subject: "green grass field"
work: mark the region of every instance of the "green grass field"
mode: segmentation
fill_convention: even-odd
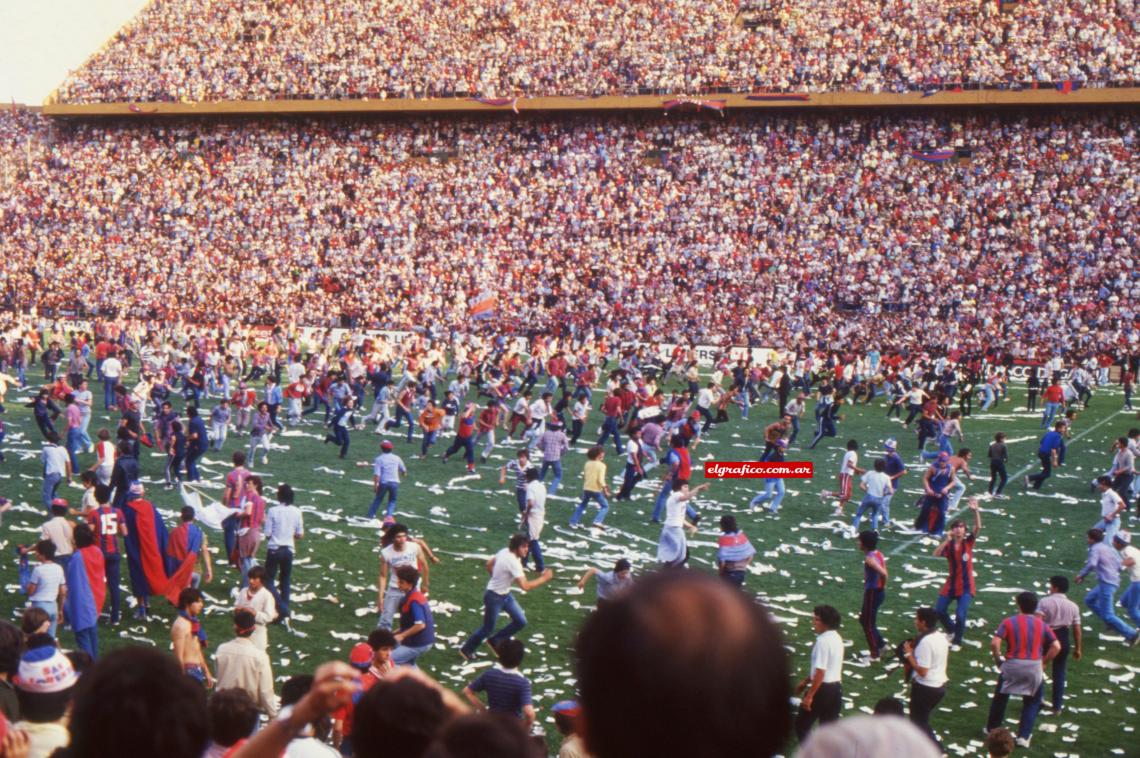
[[[951,655],[949,691],[933,721],[951,755],[977,755],[996,673],[988,654],[989,639],[1001,618],[1014,612],[1013,595],[1024,588],[1043,592],[1048,575],[1076,573],[1086,557],[1084,533],[1098,519],[1098,504],[1087,483],[1108,466],[1110,441],[1137,422],[1122,411],[1119,392],[1101,390],[1076,422],[1067,465],[1037,494],[1027,494],[1020,481],[1035,458],[1039,416],[1024,411],[1024,391],[1015,388],[1008,402],[964,420],[967,443],[975,452],[975,479],[966,495],[986,492],[985,450],[995,431],[1006,431],[1011,442],[1009,501],[983,500],[984,523],[976,556],[978,587],[964,649]],[[861,599],[861,554],[817,492],[833,487],[843,443],[852,436],[862,444],[861,463],[878,454],[884,438],[895,435],[911,470],[893,504],[894,517],[906,522],[921,488],[914,438],[876,404],[849,409],[836,437],[810,452],[801,449],[811,437],[806,428],[787,458],[815,463],[815,480],[792,481],[780,515],[745,512],[757,482],[717,481],[699,502],[705,515],[699,535],[690,542],[694,570],[712,570],[719,514],[734,512],[759,551],[745,588],[764,600],[783,624],[796,678],[805,674],[812,640],[811,607],[824,602],[840,608],[849,653],[844,678],[846,713],[867,712],[880,697],[905,693],[900,670],[893,664],[859,662],[865,646],[856,618]],[[307,521],[294,572],[294,630],[270,628],[270,652],[278,681],[348,652],[376,623],[378,528],[363,519],[371,495],[369,462],[377,452],[379,438],[369,430],[354,432],[348,460],[338,460],[335,447],[321,444],[324,432],[318,421],[277,436],[269,465],[252,467],[265,478],[267,495],[283,480],[295,488]],[[431,590],[440,641],[420,663],[445,684],[459,689],[491,661],[487,654],[466,665],[455,649],[480,622],[486,558],[501,547],[518,525],[512,483],[498,485],[498,467],[514,456],[514,444],[501,445],[475,475],[467,475],[459,458],[444,464],[437,458],[450,439],[438,443],[430,460],[418,461],[419,437],[412,446],[392,436],[411,473],[400,492],[398,515],[443,561],[432,569]],[[555,581],[520,597],[530,623],[521,636],[529,647],[524,669],[532,680],[541,723],[556,744],[548,706],[575,693],[569,658],[574,632],[594,601],[593,584],[581,593],[574,586],[585,566],[610,568],[617,557],[629,557],[638,572],[652,570],[659,529],[647,523],[653,495],[648,483],[638,487],[635,501],[611,507],[605,533],[567,529],[566,522],[578,494],[585,444],[567,456],[563,489],[548,502],[543,547]],[[1034,755],[1139,755],[1136,702],[1140,649],[1129,649],[1085,611],[1085,658],[1070,665],[1067,707],[1063,717],[1041,716],[1030,752]],[[8,618],[22,609],[12,545],[32,542],[44,517],[40,504],[39,434],[19,392],[8,395],[6,463],[0,465],[0,493],[18,505],[5,518],[0,543]],[[931,557],[934,544],[888,530],[880,544],[892,573],[880,628],[892,643],[912,635],[913,610],[920,605],[932,605],[945,572],[945,560]],[[695,455],[696,460],[744,460],[759,455],[762,426],[775,418],[775,405],[756,406],[748,422],[737,419],[712,431]],[[139,642],[167,648],[172,609],[162,609],[149,623],[130,622],[100,631],[102,650]],[[230,592],[239,580],[234,569],[220,568],[209,586],[206,626],[214,645],[230,638]],[[173,525],[179,497],[160,488],[164,457],[144,450],[142,463],[149,494]],[[205,492],[219,497],[230,454],[248,439],[231,436],[223,454],[211,453],[202,463]],[[113,428],[111,419],[97,411],[90,429]],[[622,464],[609,447],[609,473],[618,478]],[[1012,726],[1021,708],[1015,697],[1006,715]],[[82,491],[65,487],[60,492],[77,505]],[[221,534],[210,534],[216,567]],[[1079,604],[1085,591],[1076,586],[1070,594]]]

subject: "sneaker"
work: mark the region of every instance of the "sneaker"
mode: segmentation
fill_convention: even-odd
[[[262,461],[262,465],[267,465],[269,464],[269,460],[267,456],[263,456]]]
[[[1130,641],[1126,642],[1129,647],[1136,647],[1140,642],[1140,632],[1138,632],[1136,636],[1134,636]]]
[[[1015,740],[1015,744],[1020,747],[1025,748],[1029,748],[1031,743],[1031,737],[1021,738],[1023,737],[1017,737]]]

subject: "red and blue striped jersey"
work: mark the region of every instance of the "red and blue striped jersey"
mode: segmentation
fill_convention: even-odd
[[[114,554],[119,552],[118,543],[118,537],[120,533],[120,526],[126,523],[122,509],[101,507],[89,514],[88,518],[95,533],[97,544],[104,553]]]
[[[949,574],[946,582],[940,591],[940,595],[954,597],[958,597],[965,594],[976,595],[972,557],[975,541],[975,535],[970,533],[960,542],[950,541],[944,553],[949,563]]]
[[[1044,654],[1056,639],[1055,633],[1042,619],[1033,615],[1019,614],[1002,621],[995,635],[1005,641],[1007,656],[1014,659],[1039,660],[1043,658]]]

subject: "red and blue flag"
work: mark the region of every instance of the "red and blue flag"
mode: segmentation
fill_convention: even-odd
[[[910,157],[928,163],[942,163],[950,160],[956,156],[955,150],[942,150],[938,151],[931,151],[927,152],[921,151],[912,151],[909,153]]]
[[[107,589],[103,554],[99,548],[93,545],[75,551],[68,563],[65,572],[68,591],[64,601],[64,607],[67,618],[73,629],[79,631],[96,626],[105,598]]]
[[[168,531],[154,504],[142,498],[127,502],[123,510],[128,528],[126,542],[129,575],[135,595],[157,595],[166,597],[172,604],[176,604],[178,594],[184,587],[189,586],[197,556],[196,552],[188,555],[180,562],[167,556]]]
[[[469,308],[469,314],[472,320],[484,320],[492,318],[497,310],[498,302],[497,297],[494,293],[486,291],[481,291],[471,302]]]

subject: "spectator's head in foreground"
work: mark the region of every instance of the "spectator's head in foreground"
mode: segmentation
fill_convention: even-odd
[[[575,651],[581,710],[578,727],[588,751],[597,758],[632,758],[636,756],[683,755],[693,758],[733,755],[769,756],[782,751],[790,722],[788,663],[780,631],[765,609],[718,578],[695,572],[661,572],[642,579],[633,592],[626,593],[589,617],[578,635]],[[701,724],[700,728],[667,729],[663,724]],[[765,718],[745,718],[742,714],[762,714]]]

